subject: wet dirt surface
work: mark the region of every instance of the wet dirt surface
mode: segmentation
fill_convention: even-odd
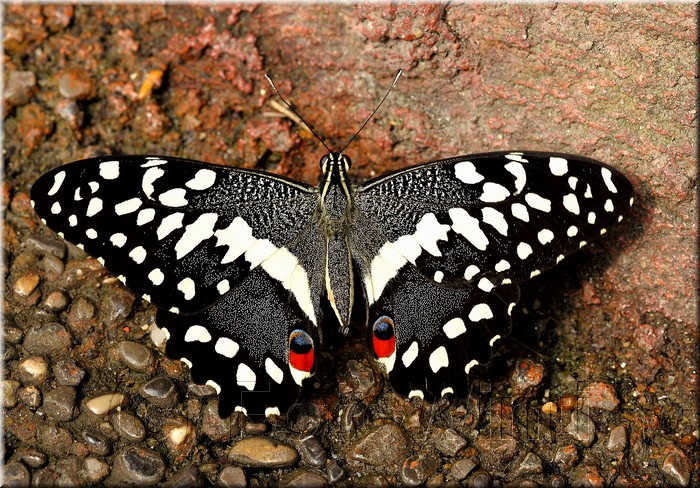
[[[7,486],[71,484],[274,485],[337,485],[528,486],[687,486],[698,482],[697,323],[696,13],[693,6],[611,5],[579,6],[361,5],[192,6],[5,5],[3,241],[4,278],[4,475]],[[629,176],[637,191],[637,206],[625,221],[592,246],[525,286],[510,338],[504,340],[490,368],[475,375],[471,397],[433,405],[395,395],[367,350],[361,327],[322,358],[316,386],[309,384],[291,416],[256,424],[237,414],[220,420],[211,390],[190,383],[186,366],[165,357],[147,336],[156,310],[127,290],[94,260],[43,227],[30,206],[28,191],[38,175],[63,163],[101,154],[161,154],[266,170],[316,184],[323,150],[315,139],[281,109],[262,74],[269,72],[282,92],[333,148],[341,146],[360,126],[401,67],[406,71],[390,98],[348,150],[357,181],[415,163],[462,154],[509,149],[546,150],[580,154],[608,162]]]

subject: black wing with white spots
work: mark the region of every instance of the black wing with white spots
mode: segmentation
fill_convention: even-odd
[[[169,331],[168,352],[192,366],[194,378],[211,384],[221,393],[220,412],[228,413],[237,406],[253,415],[277,412],[297,396],[301,382],[314,369],[314,348],[324,270],[316,256],[322,253],[324,244],[320,230],[312,219],[317,203],[316,188],[266,173],[230,168],[174,158],[139,156],[98,157],[65,165],[46,173],[33,185],[31,196],[34,207],[47,226],[91,254],[134,291],[160,308],[158,322]]]
[[[434,397],[436,392],[456,390],[474,364],[482,363],[494,341],[501,337],[510,324],[510,309],[517,298],[517,288],[513,284],[520,283],[550,268],[621,220],[632,204],[634,191],[628,180],[615,169],[593,160],[569,155],[519,152],[464,156],[426,164],[385,175],[358,187],[354,198],[363,231],[354,242],[370,312],[369,341],[375,355],[386,365],[395,388],[403,393],[410,382],[414,394]]]

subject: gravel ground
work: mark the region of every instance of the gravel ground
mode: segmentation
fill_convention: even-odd
[[[689,486],[697,483],[700,466],[697,406],[697,52],[696,7],[689,5],[310,5],[184,6],[4,5],[4,181],[2,185],[4,290],[4,486],[103,485],[238,486],[394,485],[461,486]],[[321,370],[290,416],[256,424],[238,415],[220,420],[210,388],[190,384],[186,366],[166,358],[148,339],[156,310],[130,293],[97,262],[43,227],[29,205],[28,188],[41,173],[62,163],[100,154],[157,153],[267,170],[313,183],[318,179],[319,144],[276,105],[262,74],[268,71],[308,121],[334,145],[346,140],[371,110],[399,67],[407,70],[393,95],[349,150],[358,180],[406,165],[464,153],[508,149],[549,150],[581,154],[608,162],[628,174],[637,189],[639,206],[603,240],[525,286],[512,333],[488,368],[477,372],[469,398],[431,405],[395,396],[371,360],[360,328],[321,357]]]

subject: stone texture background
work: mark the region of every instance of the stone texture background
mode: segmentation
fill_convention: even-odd
[[[602,402],[604,415],[590,414],[599,435],[593,445],[566,432],[568,412],[550,437],[532,436],[516,412],[512,442],[483,434],[484,412],[457,403],[414,422],[407,412],[424,410],[392,394],[369,364],[360,331],[337,354],[322,395],[304,397],[328,418],[314,431],[347,480],[378,475],[388,482],[409,482],[405,471],[364,456],[387,436],[409,435],[406,451],[380,453],[400,465],[406,459],[426,468],[426,479],[469,480],[481,474],[505,482],[527,478],[550,484],[555,479],[685,483],[698,466],[697,375],[697,10],[692,5],[340,5],[243,5],[235,6],[6,5],[4,25],[4,230],[6,346],[4,380],[19,381],[19,401],[6,408],[5,445],[12,472],[35,477],[78,470],[77,480],[99,470],[93,458],[113,468],[109,479],[120,481],[136,475],[122,466],[134,454],[123,437],[115,436],[108,455],[73,449],[70,462],[42,447],[47,428],[64,430],[87,447],[81,412],[62,417],[55,407],[70,403],[72,391],[58,390],[48,408],[45,395],[64,386],[55,372],[42,379],[22,377],[21,361],[45,357],[50,367],[70,359],[87,371],[87,381],[75,385],[75,405],[100,391],[115,390],[134,395],[130,408],[147,424],[146,446],[166,461],[160,480],[188,475],[183,466],[196,465],[198,475],[221,480],[226,458],[212,442],[230,440],[196,430],[197,443],[164,447],[147,440],[166,438],[176,420],[199,427],[204,401],[187,393],[187,373],[156,354],[139,327],[153,312],[104,275],[97,264],[70,247],[66,258],[32,239],[50,239],[28,206],[28,189],[39,174],[62,163],[104,153],[157,153],[269,170],[315,183],[323,148],[305,130],[281,112],[262,74],[269,73],[287,98],[332,147],[339,147],[356,131],[401,67],[405,74],[382,109],[348,150],[358,180],[411,164],[465,153],[507,149],[529,149],[576,153],[605,161],[626,172],[638,190],[638,205],[628,220],[604,240],[527,286],[512,339],[490,377],[492,392],[523,391],[519,402],[538,411],[543,401],[573,398],[587,402],[586,387],[604,397],[610,386],[619,404]],[[156,416],[136,390],[156,372],[177,379],[183,404],[172,405],[172,415]],[[32,331],[49,321],[68,325],[68,346],[50,354],[24,344]],[[249,482],[280,482],[284,477],[320,475],[333,482],[332,468],[320,468],[302,456],[301,466],[277,474],[245,468]],[[138,372],[123,342],[138,341],[158,356],[158,363]],[[615,460],[600,453],[616,426],[626,426],[628,442]],[[370,406],[348,432],[333,426],[359,398]],[[273,425],[269,434],[293,444],[305,428]],[[49,459],[33,467],[21,448],[42,449]],[[436,459],[424,457],[425,438],[443,446]],[[531,452],[545,463],[531,472],[520,469]],[[342,379],[367,373],[376,380],[372,387]],[[470,441],[453,452],[448,428]],[[64,309],[46,301],[56,289],[64,292]],[[459,407],[476,416],[471,424],[453,412]],[[507,416],[507,401],[489,414]],[[389,428],[377,424],[382,417],[395,420]],[[468,474],[450,475],[457,465]],[[245,435],[259,427],[239,427]]]

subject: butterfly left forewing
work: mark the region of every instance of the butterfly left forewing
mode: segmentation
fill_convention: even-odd
[[[408,386],[425,385],[418,389],[430,396],[465,379],[471,365],[479,364],[489,355],[493,343],[502,336],[510,323],[509,311],[517,300],[517,288],[513,286],[550,268],[621,220],[632,204],[633,190],[628,180],[613,168],[587,158],[547,153],[492,153],[454,158],[402,170],[377,178],[357,188],[355,198],[360,232],[353,236],[353,246],[369,308],[369,335],[374,354],[388,365],[387,355],[395,346],[396,358],[390,369],[392,382],[404,395]],[[420,366],[403,368],[401,360],[407,354]],[[387,331],[390,320],[395,330],[395,344]],[[444,328],[454,329],[454,342]],[[460,373],[453,365],[463,366]]]

